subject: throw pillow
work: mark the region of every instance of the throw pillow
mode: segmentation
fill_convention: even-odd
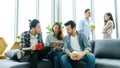
[[[21,50],[17,49],[13,49],[15,50],[12,50],[5,52],[5,56],[6,56],[11,59],[16,60],[18,58],[14,56],[18,54],[16,53]]]

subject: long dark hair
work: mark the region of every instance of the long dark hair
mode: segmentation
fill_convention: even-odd
[[[57,36],[58,41],[59,40],[63,40],[63,34],[61,25],[57,22],[52,26],[52,30],[54,33],[54,29],[53,29],[55,25],[58,25],[60,31],[59,32]]]
[[[113,21],[113,29],[115,29],[115,25],[113,17],[111,13],[106,13],[105,15],[109,16],[110,17],[109,20]],[[105,17],[104,19],[104,27],[106,25],[108,21],[105,20]]]

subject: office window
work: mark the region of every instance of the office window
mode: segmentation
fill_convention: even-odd
[[[62,9],[62,20],[63,24],[70,20],[73,20],[73,4],[72,0],[62,0],[62,5],[61,3]],[[65,28],[64,31],[64,35],[66,35],[67,34]]]
[[[14,21],[15,11],[14,7],[15,9],[15,2],[14,1],[16,0],[1,0],[0,3],[0,37],[3,37],[8,45],[9,47],[13,45],[14,41]]]
[[[117,0],[117,4],[118,16],[117,15],[118,19],[118,29],[119,39],[120,37],[120,0]]]
[[[115,11],[114,0],[103,0],[105,1],[98,0],[94,0],[95,14],[95,27],[96,25],[95,31],[96,39],[103,39],[103,35],[102,32],[104,24],[104,14],[107,12],[111,12],[113,16],[115,22]],[[116,29],[114,29],[112,34],[112,38],[116,38]],[[102,7],[104,8],[101,8]]]
[[[43,35],[42,33],[43,37],[44,42],[45,41],[47,34],[48,30],[46,28],[48,25],[49,23],[51,26],[51,0],[40,0],[39,3],[40,1],[39,6],[40,4],[39,10],[40,10],[39,14],[39,18],[41,26],[41,28]]]
[[[80,26],[78,26],[80,22],[81,19],[85,18],[85,13],[83,12],[87,9],[91,9],[91,4],[90,6],[91,0],[76,0],[76,19],[77,29],[78,31],[78,27]],[[91,38],[92,34],[91,32],[90,35],[90,39],[92,39],[92,36]]]
[[[81,19],[83,19],[85,17],[85,13],[83,12],[87,9],[90,9],[91,8],[90,1],[92,0],[76,0],[76,22],[79,23]]]
[[[20,36],[22,32],[30,30],[29,29],[29,22],[30,24],[29,19],[32,20],[36,18],[36,0],[19,0],[19,8],[18,21],[18,33]]]
[[[73,12],[72,7],[73,9],[72,4],[73,6],[72,1],[73,0],[62,0],[62,22],[64,23],[68,21],[69,20],[73,20]]]

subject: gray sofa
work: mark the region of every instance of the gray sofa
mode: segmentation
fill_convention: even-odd
[[[14,60],[6,59],[0,59],[0,68],[28,68],[29,64],[29,62],[19,62]],[[45,59],[44,59],[38,63],[38,68],[54,68],[54,65],[52,61]]]
[[[95,64],[96,68],[120,68],[120,39],[107,39],[109,40],[105,39],[107,40],[96,40],[92,43],[93,53],[95,54],[96,58],[96,66]]]
[[[95,55],[96,57],[96,61],[95,68],[120,68],[120,39],[112,39],[108,40],[99,40],[91,41],[92,51]],[[1,59],[0,62],[0,68],[28,68],[28,64],[30,63],[27,62],[18,62],[13,60],[5,59]],[[53,62],[49,60],[44,59],[38,63],[38,68],[54,68],[54,66]],[[73,64],[73,68],[84,68],[84,66],[86,63],[82,61],[78,62],[77,62]]]

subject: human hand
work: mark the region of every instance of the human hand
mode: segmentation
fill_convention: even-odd
[[[33,51],[37,49],[36,48],[35,45],[33,45],[29,48]]]
[[[62,49],[62,45],[57,43],[54,43],[54,48],[57,50],[61,50]]]
[[[82,52],[77,54],[79,55],[76,57],[76,59],[77,61],[81,59],[82,59],[82,58],[84,55]]]
[[[109,28],[107,31],[108,34],[112,34],[112,32]]]
[[[95,29],[96,28],[92,29],[91,30],[92,33]]]
[[[73,51],[70,55],[70,57],[72,60],[76,60],[78,55],[78,52],[77,51]]]
[[[72,53],[71,52],[70,57],[72,60],[76,60],[76,57],[79,55],[76,53]]]

